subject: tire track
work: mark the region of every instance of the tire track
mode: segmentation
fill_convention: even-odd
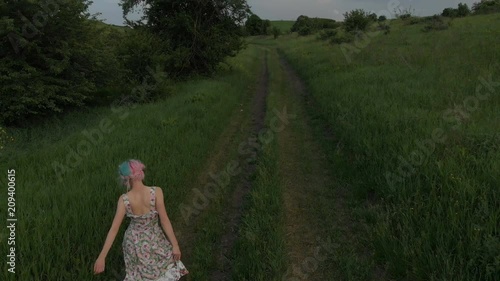
[[[232,269],[230,256],[238,236],[239,225],[242,219],[245,199],[251,190],[251,178],[254,174],[256,169],[256,163],[258,152],[258,136],[260,131],[265,127],[266,107],[266,101],[269,89],[269,72],[267,64],[268,58],[268,54],[266,50],[262,65],[262,69],[258,81],[258,86],[252,102],[253,105],[251,114],[252,122],[251,131],[248,140],[248,144],[254,144],[250,153],[242,153],[241,146],[239,150],[240,155],[239,159],[240,167],[242,171],[239,177],[234,191],[232,195],[229,199],[228,207],[223,215],[224,226],[225,232],[221,238],[219,244],[220,251],[216,254],[216,258],[218,265],[217,269],[210,275],[210,280],[222,281],[231,279],[231,269]]]
[[[359,223],[352,217],[349,205],[350,192],[346,186],[335,182],[335,176],[324,150],[314,137],[310,114],[311,110],[314,115],[321,115],[318,111],[319,106],[314,98],[308,92],[304,83],[295,71],[280,54],[280,63],[293,91],[291,92],[302,106],[296,105],[301,109],[304,120],[294,134],[289,132],[284,134],[280,140],[280,147],[283,151],[281,154],[283,158],[281,165],[282,177],[286,179],[295,174],[294,181],[286,181],[285,197],[285,208],[288,214],[287,231],[290,235],[288,242],[292,264],[299,265],[304,261],[304,248],[308,249],[306,256],[315,257],[311,250],[316,246],[315,237],[319,236],[325,239],[327,235],[333,240],[329,242],[330,252],[326,263],[317,262],[318,270],[306,271],[307,267],[303,267],[302,276],[308,274],[308,280],[336,280],[346,278],[342,267],[327,265],[329,261],[339,261],[343,258],[368,261],[373,259],[371,251],[359,244]],[[322,138],[333,145],[339,143],[330,124],[324,119],[319,124]],[[382,268],[375,266],[371,269],[370,280],[388,280],[385,272]],[[296,162],[309,162],[306,169]],[[300,153],[304,146],[308,152]]]

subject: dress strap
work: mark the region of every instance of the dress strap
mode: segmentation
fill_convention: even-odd
[[[131,209],[131,208],[128,196],[126,195],[128,194],[124,194],[122,198],[123,199],[126,210],[126,212],[130,214],[131,212],[132,214]]]
[[[156,192],[154,191],[156,191],[156,187],[151,187],[150,194],[151,192],[151,198],[150,203],[151,201],[151,206],[152,210],[155,210],[156,202],[156,195],[155,197]]]

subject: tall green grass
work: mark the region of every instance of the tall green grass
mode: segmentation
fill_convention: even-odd
[[[64,120],[53,119],[44,124],[28,129],[9,129],[8,134],[14,136],[15,142],[2,151],[5,158],[0,165],[4,175],[0,181],[6,187],[7,169],[15,169],[17,188],[16,196],[17,208],[16,250],[17,260],[15,277],[5,270],[0,273],[0,280],[34,280],[114,280],[123,275],[124,266],[121,245],[124,229],[123,225],[107,258],[105,274],[93,277],[92,266],[101,249],[115,213],[118,197],[126,191],[117,184],[117,164],[129,158],[141,159],[147,166],[145,184],[163,187],[165,197],[165,205],[175,227],[181,223],[179,205],[191,191],[189,183],[193,174],[198,174],[219,135],[229,123],[231,115],[241,104],[247,88],[254,82],[254,73],[259,61],[256,50],[248,49],[229,61],[233,71],[222,71],[214,79],[199,79],[176,85],[176,95],[164,101],[114,113],[108,108],[98,108],[68,115]],[[81,156],[81,160],[59,180],[52,166],[55,160],[64,164],[71,150],[78,152],[78,144],[86,139],[81,131],[98,129],[101,120],[107,118],[114,129],[109,133],[104,133],[101,141],[96,145],[91,145],[87,156]],[[1,207],[0,216],[6,219],[6,208]],[[1,253],[7,253],[6,243],[1,243]],[[124,111],[130,113],[126,118],[120,119]],[[2,242],[7,239],[2,230]],[[2,200],[3,206],[7,206],[6,200]]]
[[[384,207],[384,212],[370,215],[376,217],[372,221],[373,240],[379,259],[388,263],[390,272],[398,279],[421,280],[495,280],[500,274],[499,258],[500,254],[499,227],[500,214],[498,189],[500,165],[500,121],[500,87],[496,86],[488,93],[485,86],[480,93],[486,98],[479,98],[475,90],[481,83],[481,77],[496,83],[500,82],[500,66],[495,64],[500,59],[500,22],[497,14],[455,20],[448,30],[424,33],[418,25],[407,26],[395,24],[390,34],[374,37],[357,53],[351,54],[351,64],[345,57],[339,46],[317,42],[314,37],[299,38],[291,36],[277,40],[284,54],[305,80],[311,93],[319,104],[318,110],[333,127],[341,144],[335,143],[346,160],[346,165],[338,168],[339,173],[353,186],[360,198],[369,198]]]

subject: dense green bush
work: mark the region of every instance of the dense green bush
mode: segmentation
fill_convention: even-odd
[[[104,67],[107,59],[96,54],[94,48],[91,44],[92,28],[87,11],[89,0],[74,1],[54,0],[47,7],[47,2],[40,0],[20,0],[7,3],[2,1],[0,5],[0,11],[2,15],[0,22],[0,87],[0,123],[11,124],[20,124],[34,117],[61,112],[68,108],[81,105],[88,99],[89,94],[95,91],[95,80],[99,73],[94,64],[101,62]]]
[[[310,35],[312,32],[312,28],[308,25],[304,25],[306,26],[302,26],[298,31],[298,34],[302,36]]]
[[[134,100],[138,102],[144,102],[156,100],[169,95],[168,87],[163,87],[172,82],[163,74],[162,80],[158,79],[158,73],[162,73],[167,63],[175,63],[175,58],[171,55],[172,51],[167,42],[163,41],[143,27],[137,27],[134,29],[127,29],[116,38],[121,43],[114,46],[113,54],[117,59],[119,64],[115,71],[120,73],[120,80],[115,83],[109,83],[103,87],[99,87],[95,95],[95,99],[99,101],[99,104],[107,104],[121,97],[126,96],[134,95]],[[133,92],[136,87],[141,87],[142,92]]]
[[[350,43],[354,41],[355,41],[357,35],[356,33],[358,32],[340,32],[335,35],[336,36],[331,37],[330,42],[330,43],[335,44]]]
[[[426,22],[428,23],[424,26],[423,30],[424,32],[428,32],[434,30],[438,30],[436,31],[448,29],[450,25],[450,22],[447,23],[443,18],[443,17],[437,15],[432,17],[431,18],[431,19]]]
[[[378,21],[381,22],[388,20],[386,19],[388,18],[384,15],[380,15],[382,16],[379,16]]]
[[[338,30],[334,29],[327,29],[322,31],[318,34],[317,39],[322,40],[326,40],[336,36],[338,32]]]
[[[349,32],[358,30],[362,31],[366,30],[367,27],[371,20],[370,16],[368,13],[361,9],[357,9],[351,11],[344,14],[345,19],[344,22],[344,29]]]
[[[377,28],[379,30],[383,31],[385,35],[389,34],[391,29],[389,25],[383,22],[379,22]]]

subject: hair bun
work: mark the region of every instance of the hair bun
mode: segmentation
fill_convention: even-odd
[[[121,178],[123,182],[123,185],[130,187],[129,184],[130,186],[129,180],[132,179],[136,179],[143,180],[144,178],[144,170],[146,167],[141,161],[133,159],[128,160],[122,163],[118,166],[118,171]]]

